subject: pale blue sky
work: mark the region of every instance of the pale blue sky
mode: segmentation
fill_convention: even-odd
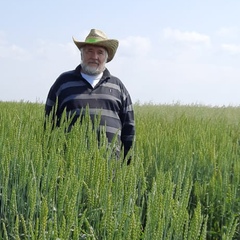
[[[111,38],[119,39],[120,44],[116,56],[107,66],[111,73],[121,79],[130,92],[133,102],[140,101],[140,103],[172,104],[177,102],[183,104],[200,104],[216,106],[240,105],[240,13],[240,0],[165,0],[99,1],[61,0],[55,1],[37,0],[0,0],[0,68],[1,72],[0,101],[20,101],[45,102],[49,88],[61,73],[75,68],[80,62],[79,51],[72,41],[72,35],[79,40],[84,40],[90,29],[95,28],[102,30]]]

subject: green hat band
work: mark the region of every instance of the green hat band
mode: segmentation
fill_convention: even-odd
[[[94,43],[100,41],[98,39],[94,38],[89,38],[85,41],[89,43]]]

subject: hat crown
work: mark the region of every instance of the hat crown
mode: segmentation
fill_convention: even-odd
[[[91,30],[88,36],[86,37],[85,42],[93,43],[96,42],[106,40],[108,39],[106,35],[106,34],[99,30],[95,29],[91,29]]]

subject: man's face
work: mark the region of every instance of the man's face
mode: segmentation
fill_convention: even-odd
[[[81,64],[83,72],[90,75],[95,75],[99,74],[104,71],[105,67],[105,64],[107,60],[108,55],[106,50],[104,48],[97,46],[87,45],[83,47],[81,53],[81,60],[82,60]]]

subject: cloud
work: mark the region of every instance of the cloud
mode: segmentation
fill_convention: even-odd
[[[238,27],[224,27],[220,28],[217,32],[217,36],[218,35],[222,37],[226,37],[231,38],[238,36],[239,36],[240,30]]]
[[[130,36],[126,38],[119,41],[121,46],[120,50],[123,55],[127,57],[140,56],[145,56],[150,52],[151,48],[151,43],[149,39],[147,38],[142,37],[138,36]]]
[[[223,50],[231,54],[236,55],[240,54],[240,45],[232,44],[222,44],[221,47]]]
[[[33,41],[31,46],[26,47],[14,44],[7,40],[3,34],[0,34],[0,64],[2,67],[2,74],[4,81],[0,89],[0,100],[9,101],[23,99],[27,101],[34,101],[37,99],[40,101],[45,101],[47,92],[52,84],[59,75],[62,72],[73,69],[80,61],[79,51],[71,41],[63,44],[56,42],[40,40]]]
[[[62,59],[72,57],[79,55],[79,51],[76,47],[72,42],[70,42],[63,44],[58,43],[54,42],[46,41],[42,40],[38,40],[34,48],[34,53],[36,57],[44,59],[53,59],[57,57],[55,56],[62,56]]]
[[[162,59],[167,59],[174,62],[182,64],[183,63],[190,63],[188,62],[197,63],[205,63],[206,61],[210,61],[212,52],[214,47],[211,43],[210,36],[206,35],[193,31],[181,31],[177,29],[167,28],[162,30],[161,45],[162,46],[161,50],[160,55]]]
[[[4,32],[2,31],[0,31],[0,45],[7,43],[6,42],[6,37]]]
[[[119,55],[112,61],[107,66],[112,74],[120,78],[124,83],[128,89],[134,102],[140,100],[141,102],[168,103],[176,102],[187,103],[193,103],[195,102],[215,104],[238,103],[239,99],[237,92],[239,84],[238,81],[240,74],[237,63],[235,68],[236,57],[225,58],[231,53],[240,54],[240,45],[226,44],[218,45],[225,51],[222,51],[220,57],[215,58],[214,53],[208,46],[210,39],[208,36],[193,32],[184,32],[177,30],[168,29],[164,29],[165,39],[160,39],[159,44],[155,44],[153,49],[151,45],[155,39],[150,39],[149,37],[133,36],[120,40],[120,46],[117,54]],[[44,102],[49,89],[52,84],[61,72],[67,71],[73,69],[80,61],[79,51],[72,42],[61,43],[47,40],[38,40],[32,41],[31,47],[27,46],[17,45],[7,41],[6,37],[0,31],[0,64],[2,67],[2,75],[5,80],[0,89],[1,100],[17,100],[22,99],[32,101],[38,100]],[[16,56],[21,57],[16,60]],[[181,44],[175,44],[176,41]],[[172,54],[170,58],[168,54]]]
[[[6,38],[4,33],[2,32],[0,32],[0,59],[5,59],[22,60],[28,60],[30,57],[30,53],[26,50],[17,45],[12,43],[8,43],[7,39]]]
[[[165,28],[163,31],[164,38],[166,39],[170,39],[176,41],[190,43],[199,44],[210,45],[211,41],[210,42],[210,37],[207,35],[201,34],[197,32],[193,31],[181,31],[177,29]]]

